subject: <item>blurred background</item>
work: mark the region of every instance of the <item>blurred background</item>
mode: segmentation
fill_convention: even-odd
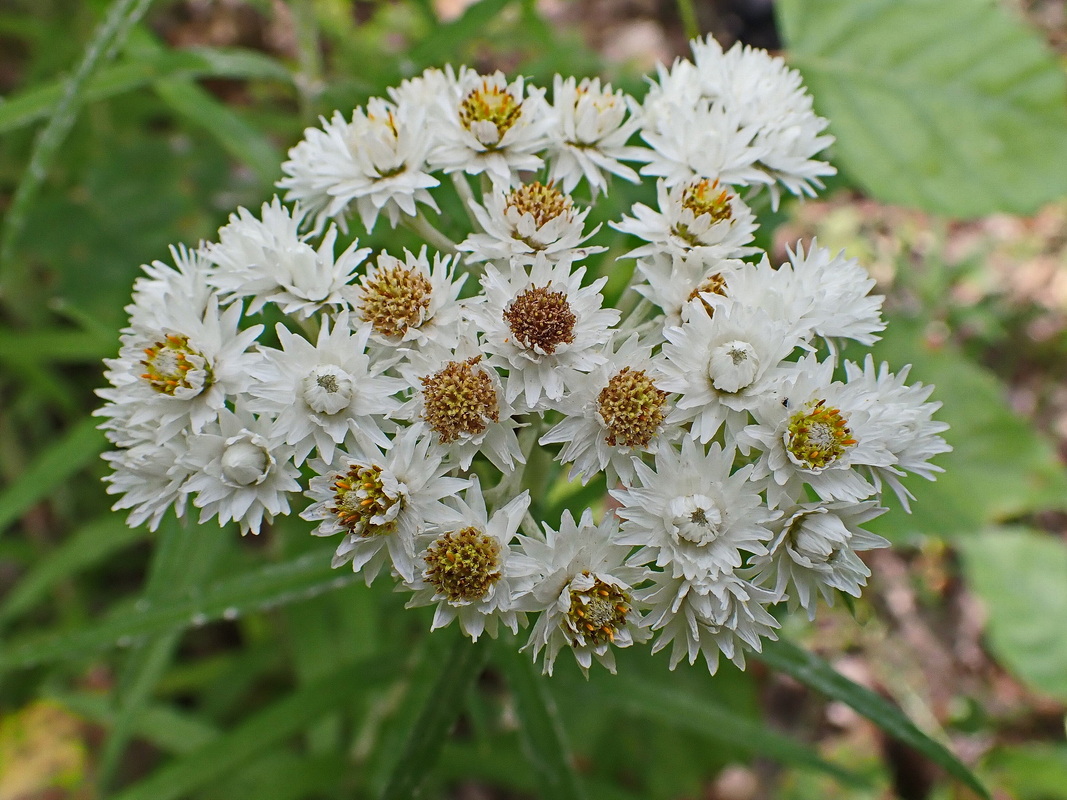
[[[1059,0],[692,0],[356,0],[0,0],[0,658],[0,800],[122,798],[358,798],[379,796],[396,766],[397,746],[430,698],[446,634],[424,635],[428,622],[382,586],[369,590],[324,571],[298,519],[249,540],[207,525],[174,537],[126,528],[104,491],[103,437],[89,417],[140,264],[167,258],[167,245],[211,239],[237,204],[255,208],[270,198],[285,152],[321,114],[349,110],[427,66],[462,63],[551,83],[552,74],[600,75],[641,98],[645,72],[686,52],[691,31],[779,51],[801,73],[837,140],[828,157],[841,171],[818,200],[787,201],[760,232],[776,264],[801,237],[861,259],[887,296],[888,332],[874,352],[936,388],[953,453],[937,460],[947,471],[935,484],[913,484],[914,514],[890,513],[875,522],[895,547],[864,554],[874,575],[862,600],[821,612],[815,624],[789,618],[785,630],[855,681],[894,701],[923,731],[958,754],[1000,800],[1067,799],[1067,209],[1067,4]],[[666,669],[665,659],[625,651],[618,678],[565,668],[534,688],[557,709],[589,797],[655,799],[971,798],[975,796],[864,718],[752,660],[748,670]],[[429,772],[422,796],[470,800],[545,797],[523,748],[511,692],[490,660]],[[618,185],[597,219],[616,217],[648,192]],[[409,241],[381,226],[364,244],[395,249]]]

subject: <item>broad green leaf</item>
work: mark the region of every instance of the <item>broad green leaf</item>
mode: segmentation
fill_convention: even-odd
[[[55,487],[93,462],[105,446],[105,437],[96,427],[96,420],[89,418],[81,421],[43,450],[18,479],[0,493],[0,533],[19,518],[21,514],[36,503],[46,498]]]
[[[187,50],[162,52],[102,68],[86,84],[78,100],[83,104],[110,98],[129,91],[145,87],[162,78],[193,80],[204,78],[258,78],[292,82],[292,74],[285,66],[264,54],[248,50],[205,48],[192,48]],[[33,87],[0,103],[0,134],[16,129],[46,117],[62,97],[65,85],[57,81]]]
[[[830,120],[829,132],[838,137],[833,156],[836,165],[877,199],[954,216],[978,216],[998,211],[1029,213],[1062,194],[1067,181],[1067,101],[1063,69],[1037,35],[1002,4],[981,0],[782,0],[777,6],[791,65],[800,70],[814,99],[816,110]]]
[[[145,527],[130,528],[119,515],[110,515],[89,523],[77,530],[56,548],[38,561],[29,572],[22,576],[0,604],[0,626],[48,598],[52,589],[57,583],[99,563],[118,551],[146,537],[149,533]]]
[[[943,745],[918,729],[894,704],[870,690],[855,683],[838,672],[829,664],[812,653],[784,639],[765,642],[763,652],[755,656],[771,667],[790,676],[830,698],[844,703],[872,721],[888,735],[907,745],[946,770],[951,775],[982,797],[990,800],[990,794],[966,766]]]
[[[575,770],[572,756],[554,698],[549,691],[547,679],[540,674],[529,657],[518,651],[518,643],[511,637],[504,637],[495,651],[499,662],[514,697],[519,724],[519,732],[524,751],[538,780],[541,796],[558,800],[579,800],[588,796]]]
[[[985,760],[985,767],[993,773],[999,785],[1011,793],[1011,797],[1020,800],[1062,800],[1067,794],[1067,745],[1029,743],[1015,746],[1002,746],[988,755]]]
[[[51,167],[52,162],[73,125],[88,81],[103,61],[110,60],[129,32],[131,28],[147,11],[153,0],[116,0],[110,6],[106,17],[95,32],[75,72],[65,83],[63,93],[53,108],[48,122],[36,138],[29,160],[6,213],[0,233],[0,287],[13,296],[22,296],[17,293],[26,285],[29,276],[18,273],[13,263],[16,243],[25,225],[27,212]]]
[[[120,644],[131,644],[139,637],[184,629],[221,618],[233,618],[241,614],[299,601],[348,584],[358,576],[351,572],[337,574],[330,566],[333,547],[314,552],[290,562],[265,566],[241,575],[212,583],[204,587],[185,590],[178,597],[157,604],[143,600],[131,607],[127,604],[103,621],[93,625],[60,632],[50,632],[7,642],[0,656],[0,669],[24,667],[43,662],[82,656],[86,653]],[[193,535],[228,535],[206,525],[194,529]]]
[[[998,528],[984,531],[974,536],[960,538],[957,543],[962,548],[964,571],[970,587],[982,601],[988,613],[986,633],[990,646],[1000,661],[1014,673],[1036,688],[1067,701],[1067,638],[1064,634],[1067,620],[1067,544],[1056,536],[1019,528]]]
[[[448,655],[438,668],[437,675],[419,710],[414,724],[410,727],[379,800],[410,800],[437,760],[452,725],[463,709],[466,696],[475,683],[487,656],[485,644],[472,642],[455,630],[451,630],[453,642]]]
[[[922,325],[913,319],[893,318],[881,341],[873,348],[876,361],[886,360],[895,372],[912,363],[908,381],[936,385],[930,400],[944,403],[934,417],[951,425],[944,438],[954,447],[953,452],[935,457],[934,463],[944,468],[933,483],[913,476],[904,482],[916,497],[911,515],[894,510],[872,522],[871,529],[895,539],[913,532],[930,535],[964,537],[993,523],[1045,508],[1063,508],[1067,502],[1067,473],[1057,458],[1053,446],[1007,405],[1005,388],[994,374],[966,359],[953,345],[932,346],[924,339]]]
[[[867,785],[866,779],[848,769],[823,760],[811,749],[789,737],[775,732],[733,711],[706,698],[696,698],[665,683],[655,684],[621,675],[616,679],[618,684],[611,692],[597,692],[598,700],[604,704],[626,709],[642,717],[657,720],[669,726],[690,731],[731,744],[756,756],[764,756],[788,765],[816,770],[831,775],[844,784],[855,786]]]
[[[267,707],[247,717],[237,727],[189,754],[165,765],[145,780],[126,790],[113,795],[112,800],[174,800],[225,777],[257,754],[285,741],[335,709],[344,707],[350,700],[354,691],[367,690],[391,677],[397,666],[395,657],[381,652],[374,658],[344,667],[287,694]]]

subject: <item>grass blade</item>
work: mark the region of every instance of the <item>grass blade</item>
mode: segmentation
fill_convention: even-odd
[[[482,643],[473,643],[456,631],[451,631],[455,641],[419,711],[415,724],[409,727],[407,737],[402,746],[400,756],[394,765],[380,800],[410,800],[439,756],[450,728],[463,708],[466,696],[478,677],[487,655],[487,648]],[[425,652],[432,654],[433,650],[429,649]]]
[[[112,800],[174,800],[228,775],[257,754],[292,737],[325,715],[349,703],[355,686],[365,688],[392,677],[397,667],[397,659],[387,654],[378,654],[373,658],[344,667],[298,689],[264,709],[249,716],[234,729],[189,754],[159,769],[147,779],[126,790],[113,795]]]
[[[189,588],[176,598],[157,604],[144,600],[135,605],[127,603],[103,622],[66,631],[53,632],[8,642],[0,654],[0,670],[25,667],[44,662],[83,656],[89,652],[133,641],[139,637],[181,630],[214,620],[299,601],[350,583],[359,576],[351,572],[339,574],[329,566],[334,547],[327,547],[289,562],[264,566],[241,575],[212,583],[203,588]],[[218,536],[220,532],[209,530],[210,535]]]
[[[556,706],[545,679],[526,655],[518,652],[517,645],[513,639],[505,638],[495,652],[514,696],[520,725],[519,732],[525,754],[539,782],[540,796],[563,800],[582,800],[587,794],[574,767],[573,759]]]
[[[27,212],[43,182],[54,158],[74,123],[87,81],[101,63],[110,59],[133,25],[146,13],[153,0],[114,0],[103,23],[99,26],[74,73],[66,82],[63,93],[54,107],[48,122],[38,135],[28,162],[6,214],[3,226],[0,230],[0,294],[7,297],[23,296],[17,291],[28,278],[14,272],[13,258],[15,247],[25,225]]]
[[[29,508],[46,497],[56,486],[94,461],[105,446],[105,438],[102,432],[96,429],[97,421],[89,417],[70,429],[60,438],[49,445],[17,479],[0,494],[0,534]]]
[[[920,731],[896,706],[872,691],[853,682],[833,669],[828,663],[801,647],[785,639],[774,642],[765,642],[763,652],[756,656],[769,666],[788,675],[827,696],[845,703],[877,725],[889,735],[914,749],[941,767],[980,796],[989,800],[990,794],[969,769],[941,744]]]

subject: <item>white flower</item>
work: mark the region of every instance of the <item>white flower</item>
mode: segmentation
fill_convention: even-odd
[[[905,473],[915,473],[931,481],[943,468],[929,463],[929,458],[953,450],[939,434],[948,429],[948,424],[932,420],[932,414],[941,407],[941,402],[926,402],[934,387],[917,383],[909,386],[904,383],[910,370],[910,365],[906,366],[897,374],[891,373],[886,362],[876,368],[872,355],[868,354],[862,367],[847,360],[844,365],[848,384],[868,392],[878,400],[868,408],[873,420],[883,422],[887,433],[884,444],[894,458],[891,466],[871,465],[872,478],[879,490],[883,482],[891,487],[906,510],[910,511],[909,500],[914,498],[898,479]]]
[[[401,406],[394,396],[407,385],[401,380],[384,376],[382,367],[372,365],[365,350],[371,327],[365,323],[353,331],[349,329],[347,313],[337,317],[331,330],[328,318],[323,319],[315,345],[278,323],[276,331],[282,349],[263,348],[264,359],[253,373],[255,380],[248,391],[256,400],[249,404],[254,410],[276,416],[277,431],[289,445],[294,446],[296,464],[302,464],[314,447],[320,459],[332,463],[335,448],[350,439],[360,451],[370,443],[382,448],[389,448],[389,440],[383,431],[384,418]]]
[[[411,400],[403,406],[396,416],[414,422],[413,429],[433,442],[433,450],[464,470],[468,469],[475,455],[481,452],[495,466],[507,475],[525,460],[515,432],[520,425],[515,418],[517,411],[506,398],[496,371],[484,362],[484,358],[470,339],[463,336],[455,352],[411,353],[408,361],[398,368],[415,392]]]
[[[157,444],[166,441],[188,425],[195,434],[215,418],[227,401],[245,393],[250,383],[250,373],[260,356],[247,350],[262,330],[261,324],[240,332],[241,306],[233,305],[220,315],[216,296],[212,295],[205,311],[171,301],[171,296],[166,294],[166,301],[158,308],[154,319],[162,324],[157,330],[134,329],[122,336],[122,346],[118,358],[105,360],[108,367],[106,375],[113,388],[97,390],[97,394],[109,402],[93,414],[110,419],[102,425],[112,442],[121,445],[138,442],[135,435],[131,443],[125,432],[152,427]]]
[[[720,652],[743,670],[745,663],[745,649],[762,652],[762,638],[777,639],[775,629],[781,626],[766,608],[775,602],[773,594],[734,574],[726,573],[711,581],[693,582],[678,578],[668,578],[666,573],[655,573],[655,584],[637,593],[638,597],[650,607],[646,620],[654,631],[660,631],[651,650],[657,652],[672,643],[670,664],[671,670],[685,657],[691,665],[702,654],[712,675],[717,671]]]
[[[232,520],[239,523],[242,534],[258,534],[263,521],[270,523],[275,516],[289,513],[288,494],[300,491],[299,471],[291,462],[292,450],[274,432],[269,417],[256,417],[239,406],[237,411],[221,410],[217,422],[200,433],[189,435],[186,452],[182,456],[182,465],[190,474],[182,490],[193,496],[193,504],[201,510],[200,523],[217,516],[221,526]]]
[[[890,546],[888,540],[862,529],[861,525],[887,511],[872,500],[864,502],[806,503],[788,508],[767,554],[755,558],[752,563],[755,583],[772,587],[777,599],[789,598],[791,608],[802,607],[813,621],[817,599],[820,594],[829,605],[833,604],[835,589],[858,598],[871,570],[857,557],[856,552]]]
[[[157,444],[147,432],[142,442],[116,451],[106,452],[102,455],[113,471],[102,479],[108,484],[106,493],[123,495],[111,508],[115,511],[130,509],[126,524],[133,529],[147,520],[150,531],[156,530],[165,512],[173,505],[178,518],[184,515],[187,495],[181,489],[189,474],[180,462],[186,446],[185,437],[177,436]]]
[[[229,224],[219,230],[219,242],[205,246],[205,256],[218,267],[210,276],[211,281],[228,302],[238,298],[252,297],[248,313],[258,313],[267,302],[277,304],[284,313],[306,318],[326,307],[340,308],[345,306],[341,291],[350,281],[356,269],[369,252],[369,248],[358,249],[355,241],[338,257],[333,258],[337,230],[331,226],[316,251],[298,231],[304,214],[299,208],[292,212],[275,197],[271,204],[263,204],[259,220],[243,207],[230,216]]]
[[[730,187],[721,185],[717,179],[697,178],[669,189],[663,180],[657,181],[658,212],[640,203],[633,205],[634,217],[625,217],[610,226],[622,232],[631,234],[649,243],[627,253],[624,258],[637,258],[663,252],[706,259],[738,258],[757,252],[758,248],[748,246],[758,225],[750,209]]]
[[[329,122],[320,118],[322,129],[308,128],[302,141],[289,151],[289,159],[281,166],[285,176],[277,183],[278,187],[287,189],[286,200],[298,202],[316,217],[316,229],[321,229],[327,218],[341,218],[353,203],[365,228],[371,232],[380,213],[384,213],[394,228],[402,215],[416,216],[418,202],[437,210],[436,203],[428,190],[439,185],[439,181],[426,171],[426,157],[429,152],[434,125],[429,124],[427,108],[415,103],[394,103],[375,97],[368,101],[366,110],[355,108],[350,123],[337,111]]]
[[[798,342],[784,323],[773,319],[760,309],[751,309],[735,305],[717,306],[712,315],[702,298],[691,301],[686,321],[679,327],[665,329],[666,343],[661,351],[664,357],[662,389],[680,394],[668,423],[692,422],[690,435],[703,443],[710,441],[725,421],[729,433],[734,434],[748,421],[748,414],[770,391],[779,375],[782,362],[793,350]]]
[[[137,278],[133,284],[132,303],[124,308],[130,317],[130,328],[139,329],[158,330],[166,325],[169,304],[180,304],[194,313],[203,314],[211,301],[212,291],[208,278],[213,267],[201,249],[189,249],[183,245],[169,247],[174,267],[157,260],[141,267],[146,275]]]
[[[332,561],[335,568],[350,562],[354,571],[362,573],[369,586],[386,562],[405,581],[414,582],[416,537],[430,527],[461,521],[456,512],[440,501],[468,487],[469,481],[445,476],[451,467],[442,463],[441,454],[409,427],[395,438],[387,454],[372,450],[356,457],[339,452],[336,469],[320,461],[309,462],[318,475],[312,479],[306,496],[316,501],[300,514],[303,519],[320,523],[312,534],[322,536],[345,533]]]
[[[822,134],[829,122],[812,111],[812,99],[803,86],[800,74],[787,66],[782,58],[771,55],[764,50],[737,43],[725,54],[718,42],[709,36],[691,43],[701,95],[711,101],[737,110],[741,126],[755,126],[758,131],[752,144],[761,151],[758,164],[771,181],[772,205],[777,208],[779,193],[775,180],[793,194],[814,196],[815,189],[823,186],[820,178],[836,174],[836,169],[825,162],[814,160],[814,156],[833,143],[834,137]]]
[[[556,656],[562,647],[570,646],[582,670],[588,670],[594,656],[614,674],[615,662],[611,647],[628,647],[649,637],[632,594],[632,587],[644,581],[648,570],[623,564],[629,548],[618,543],[618,520],[609,513],[599,525],[593,525],[592,512],[586,508],[577,524],[569,511],[564,512],[557,532],[544,523],[544,538],[519,535],[521,551],[537,564],[536,579],[523,607],[526,611],[542,611],[523,650],[532,649],[534,659],[544,649],[544,673],[551,674]]]
[[[472,484],[466,493],[466,499],[453,498],[461,522],[440,529],[425,536],[417,563],[424,567],[410,587],[415,593],[406,607],[438,603],[431,630],[447,626],[456,618],[465,634],[476,640],[484,631],[495,639],[500,623],[514,633],[525,620],[525,613],[516,610],[515,598],[529,589],[532,562],[512,550],[511,544],[530,503],[529,493],[525,491],[489,517],[477,477],[472,475]]]
[[[637,173],[620,161],[645,160],[645,148],[628,146],[627,142],[640,125],[640,120],[634,116],[626,119],[628,110],[632,115],[636,107],[635,101],[620,90],[613,92],[609,83],[601,87],[599,78],[584,78],[578,83],[574,77],[564,78],[557,74],[553,81],[553,100],[554,124],[549,134],[551,139],[549,181],[562,183],[564,193],[571,193],[583,176],[588,183],[593,197],[607,189],[606,174],[614,174],[633,183],[640,181]]]
[[[586,374],[576,377],[571,390],[556,406],[566,417],[539,439],[539,444],[563,443],[563,447],[557,457],[561,463],[573,463],[571,479],[581,475],[583,483],[605,471],[609,488],[619,481],[628,484],[633,480],[635,456],[658,453],[678,430],[664,424],[668,410],[668,393],[657,386],[660,376],[659,359],[652,359],[650,346],[641,343],[637,335],[624,340],[616,339],[617,350],[609,344],[601,353],[607,361]]]
[[[518,172],[539,169],[544,163],[538,155],[548,144],[547,131],[552,121],[544,96],[544,90],[525,86],[522,76],[509,83],[501,71],[485,77],[463,66],[456,81],[456,88],[448,114],[443,120],[438,143],[428,156],[430,165],[447,173],[462,172],[474,175],[485,173],[495,186],[506,188],[514,183]]]
[[[749,482],[751,467],[744,467],[731,474],[735,454],[732,447],[725,450],[716,442],[706,452],[691,439],[684,439],[680,452],[671,447],[661,448],[655,457],[655,470],[641,462],[634,461],[639,485],[609,492],[622,505],[616,512],[623,520],[620,543],[641,547],[631,558],[632,563],[655,564],[676,576],[691,581],[702,581],[739,568],[744,562],[742,551],[756,555],[767,554],[766,544],[773,536],[768,524],[775,516],[764,505],[756,486]]]
[[[515,263],[531,264],[539,253],[554,261],[568,256],[573,260],[604,251],[604,247],[576,248],[599,230],[599,226],[583,237],[583,228],[589,209],[575,210],[570,197],[551,186],[537,182],[522,185],[508,192],[498,189],[491,190],[484,207],[472,201],[471,208],[484,233],[473,233],[457,246],[458,251],[471,253],[466,259],[472,263],[494,259],[511,260]]]
[[[903,414],[872,414],[878,398],[862,381],[849,385],[833,380],[834,361],[830,358],[820,363],[813,354],[789,366],[775,391],[752,411],[758,424],[746,427],[736,440],[743,451],[752,446],[761,450],[752,479],[765,479],[770,507],[782,507],[803,496],[803,485],[810,486],[821,499],[857,502],[872,496],[877,489],[867,478],[872,467],[890,467],[895,460],[887,444],[893,437],[896,426],[904,422]]]
[[[368,266],[358,285],[347,288],[345,295],[359,319],[372,324],[372,340],[393,347],[452,349],[457,345],[463,304],[458,297],[467,276],[455,277],[455,257],[434,253],[432,268],[424,245],[416,256],[405,249],[403,260],[383,252],[379,254],[376,263]]]
[[[726,293],[735,273],[746,269],[749,265],[742,261],[734,259],[704,259],[692,254],[688,256],[662,252],[636,260],[636,271],[644,280],[633,285],[634,290],[663,310],[662,330],[679,326],[688,319],[688,310],[691,302],[704,294],[721,294]]]
[[[470,309],[471,319],[481,332],[485,351],[491,354],[489,364],[508,371],[504,397],[510,404],[521,396],[527,410],[542,410],[551,402],[559,401],[578,373],[587,372],[605,361],[599,349],[611,336],[611,327],[620,319],[617,309],[601,307],[603,298],[599,292],[608,278],[599,278],[583,288],[584,267],[571,271],[569,260],[553,263],[540,253],[529,268],[513,262],[510,274],[504,274],[491,264],[486,266],[481,282],[486,300]]]

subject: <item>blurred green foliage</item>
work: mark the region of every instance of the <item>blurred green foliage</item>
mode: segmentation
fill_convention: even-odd
[[[380,797],[443,796],[456,781],[471,779],[544,798],[673,798],[693,795],[724,765],[767,757],[787,766],[799,786],[830,781],[858,797],[875,795],[868,766],[827,762],[807,744],[770,730],[761,720],[755,678],[728,665],[711,681],[702,668],[667,673],[664,659],[626,650],[618,679],[595,671],[587,681],[568,663],[549,681],[514,656],[512,643],[468,645],[448,632],[426,637],[426,611],[409,612],[382,585],[368,589],[329,569],[329,558],[298,520],[284,520],[259,541],[241,541],[235,531],[166,522],[156,534],[127,530],[103,491],[102,438],[88,418],[103,356],[113,353],[138,265],[166,256],[167,244],[211,239],[232,208],[268,200],[284,152],[319,115],[359,105],[404,77],[445,62],[508,66],[545,86],[554,72],[602,75],[640,96],[643,79],[633,71],[605,64],[576,34],[551,29],[529,0],[484,0],[444,23],[427,0],[354,4],[337,0],[248,4],[293,33],[290,47],[172,47],[163,35],[176,3],[8,0],[0,14],[0,200],[5,216],[0,233],[0,456],[0,566],[19,580],[0,602],[0,716],[48,697],[106,732],[91,770],[99,795],[122,799]],[[981,0],[780,0],[789,55],[832,124],[841,179],[879,198],[950,215],[1032,210],[1067,187],[1067,117],[1062,70],[1029,30],[1004,10]],[[902,543],[921,537],[950,537],[964,552],[965,573],[990,609],[990,644],[1007,667],[1040,690],[1063,696],[1067,657],[1063,644],[1063,543],[1045,535],[995,528],[1065,504],[1067,479],[1049,444],[1007,408],[999,379],[948,344],[932,345],[926,333],[938,314],[930,307],[892,322],[877,357],[915,365],[911,378],[936,383],[955,452],[940,461],[948,472],[935,484],[915,485],[915,515],[886,514],[881,532]],[[984,771],[1025,798],[1052,798],[1065,764],[1062,748],[1005,749],[994,754]],[[903,723],[894,709],[835,684],[828,666],[779,653],[768,662],[855,704],[867,701],[884,727]],[[412,244],[405,234],[381,228],[364,242],[376,248]],[[595,490],[546,494],[546,503],[582,508]],[[621,186],[597,214],[615,216],[639,195]],[[935,744],[915,730],[919,746],[936,758]]]

